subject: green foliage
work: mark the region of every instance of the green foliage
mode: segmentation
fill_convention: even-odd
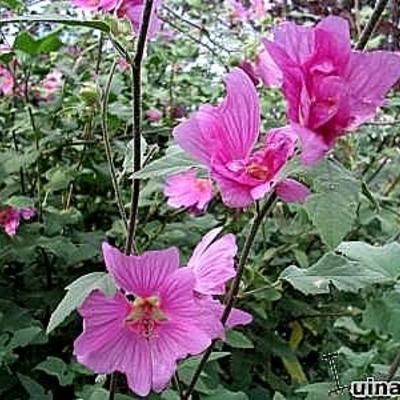
[[[75,338],[82,332],[82,322],[76,310],[96,288],[110,295],[116,291],[100,254],[103,240],[122,248],[126,233],[116,203],[103,141],[101,103],[112,63],[122,55],[133,54],[135,40],[128,22],[100,14],[92,14],[94,19],[86,19],[67,2],[45,2],[5,0],[0,1],[0,11],[13,10],[14,16],[2,17],[1,30],[14,49],[0,55],[0,63],[14,72],[18,90],[11,96],[0,96],[0,212],[5,207],[35,207],[39,214],[31,221],[22,221],[16,237],[7,236],[0,225],[0,398],[44,400],[59,399],[109,400],[108,377],[96,374],[77,363],[72,351]],[[255,237],[236,304],[254,316],[251,326],[226,331],[225,342],[219,341],[197,383],[195,397],[204,400],[328,400],[332,385],[329,366],[320,359],[324,353],[339,351],[338,369],[343,384],[372,374],[386,376],[400,346],[400,238],[399,123],[400,92],[394,91],[378,115],[379,125],[363,125],[357,132],[342,138],[326,160],[312,168],[301,167],[296,156],[283,174],[300,178],[313,192],[305,204],[286,204],[279,201]],[[263,19],[246,26],[230,17],[225,2],[172,0],[165,5],[199,26],[200,30],[164,9],[163,13],[177,35],[170,40],[157,37],[147,46],[143,69],[143,107],[142,170],[133,175],[132,104],[130,68],[117,67],[110,90],[107,119],[118,185],[125,212],[129,211],[132,177],[142,179],[136,245],[140,252],[174,246],[180,249],[183,266],[204,233],[217,226],[236,235],[239,253],[249,233],[249,223],[256,209],[234,210],[223,207],[218,193],[203,216],[168,207],[163,191],[166,177],[196,167],[204,177],[208,173],[173,142],[173,127],[204,103],[217,103],[225,93],[222,79],[226,69],[245,59],[255,59],[261,37],[268,36],[270,28],[285,15],[301,23],[312,22],[333,11],[331,2],[304,2],[282,9],[281,2],[271,2],[271,9]],[[280,90],[260,87],[263,132],[287,124],[285,105]],[[189,384],[202,356],[198,356],[179,361],[178,376],[183,387]],[[56,69],[63,74],[62,85],[52,96],[42,96],[45,76]],[[175,380],[164,393],[149,395],[150,400],[179,400],[178,388]],[[115,400],[136,399],[119,373]],[[364,25],[372,10],[362,0],[359,24]],[[162,111],[161,121],[150,121],[145,114],[150,108]],[[381,34],[373,37],[372,45],[394,46]],[[377,32],[393,23],[385,15]],[[354,15],[353,10],[334,9],[335,13]]]

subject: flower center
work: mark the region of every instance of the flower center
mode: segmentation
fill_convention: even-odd
[[[269,172],[267,167],[254,162],[252,162],[245,167],[246,173],[254,178],[261,180],[266,180],[268,176],[268,172]]]
[[[137,297],[132,304],[131,311],[125,320],[129,327],[145,337],[149,338],[154,335],[154,330],[158,323],[162,321],[166,321],[167,319],[160,307],[160,299],[156,296],[151,296],[146,298]]]
[[[196,180],[195,185],[197,189],[201,192],[204,192],[209,190],[209,180],[200,178]]]

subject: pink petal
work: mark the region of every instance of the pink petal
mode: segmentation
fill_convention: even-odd
[[[29,220],[32,218],[36,215],[36,210],[33,208],[29,207],[27,208],[23,208],[19,210],[21,217],[25,220]]]
[[[289,203],[294,202],[303,202],[307,199],[310,194],[309,188],[295,180],[291,179],[286,179],[276,185],[276,191],[278,196],[284,201]]]
[[[128,292],[143,297],[147,297],[156,294],[159,289],[168,277],[176,271],[179,266],[179,253],[176,248],[172,248],[165,250],[144,252],[141,256],[128,256],[123,254],[117,249],[103,242],[103,254],[106,266],[118,286]]]
[[[370,118],[376,113],[376,109],[383,105],[385,96],[390,89],[400,78],[400,55],[394,53],[383,51],[376,51],[367,53],[353,52],[351,56],[349,68],[346,75],[350,88],[350,106],[351,112],[354,118],[353,127],[358,125]]]
[[[312,165],[316,163],[322,159],[327,152],[334,144],[327,144],[324,140],[323,136],[315,132],[301,126],[297,124],[291,124],[300,138],[302,146],[302,153],[301,158],[304,165]]]
[[[218,118],[219,116],[214,107],[208,105],[200,107],[198,112],[194,113],[189,120],[187,120],[181,123],[174,129],[173,134],[175,139],[179,146],[194,158],[203,164],[209,167],[213,150],[217,144],[218,132],[223,129]]]
[[[190,171],[168,177],[166,181],[166,185],[164,189],[164,193],[168,198],[168,205],[175,208],[184,207],[193,207],[199,211],[203,210],[213,197],[212,184],[211,180],[204,178],[197,178],[195,170],[188,170]]]
[[[256,68],[255,66],[256,73],[261,79],[264,85],[268,87],[280,87],[283,82],[283,77],[282,72],[273,59],[268,51],[264,50],[257,56],[256,62]]]
[[[127,373],[129,386],[133,391],[142,396],[146,396],[150,391],[151,387],[152,370],[149,346],[148,340],[128,329],[124,321],[131,309],[129,304],[121,293],[117,293],[114,297],[108,298],[102,293],[95,291],[88,297],[79,311],[84,318],[84,331],[76,340],[74,344],[74,353],[80,362],[97,373],[107,373],[118,371]],[[135,374],[131,374],[134,367]]]
[[[242,310],[235,308],[233,308],[231,312],[227,321],[226,325],[228,328],[232,328],[236,326],[242,325],[246,325],[250,324],[253,320],[253,319],[252,315]]]
[[[314,51],[315,47],[315,40],[313,28],[299,26],[291,22],[284,22],[276,27],[274,30],[274,40],[278,46],[284,49],[291,61],[297,64],[303,64],[308,60]]]
[[[237,252],[236,240],[233,234],[224,235],[220,239],[214,240],[223,228],[216,228],[207,233],[196,247],[188,263],[188,267],[192,268],[196,278],[195,290],[199,293],[213,295],[224,294],[225,290],[224,286],[227,281],[235,276],[236,272],[234,268],[234,258]]]
[[[251,187],[241,184],[226,177],[226,174],[222,174],[216,169],[214,169],[212,176],[218,184],[221,194],[223,203],[228,207],[237,208],[244,208],[250,206],[254,201],[254,200],[251,194]]]
[[[234,68],[230,73],[225,76],[225,81],[227,89],[227,95],[223,102],[219,108],[223,121],[224,129],[219,132],[219,141],[225,153],[229,153],[229,160],[237,160],[246,158],[250,153],[254,146],[258,138],[260,126],[260,107],[258,95],[253,83],[246,73],[241,68]]]
[[[326,60],[334,66],[336,67],[338,72],[342,73],[345,69],[349,60],[351,49],[350,27],[348,21],[342,17],[330,16],[323,19],[315,28],[315,45],[316,49],[314,56],[315,63],[322,63]]]

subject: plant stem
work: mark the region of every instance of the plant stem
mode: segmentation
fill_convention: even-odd
[[[143,14],[142,23],[137,43],[136,51],[131,65],[132,77],[133,127],[133,147],[134,145],[133,173],[138,172],[141,168],[141,130],[142,116],[141,69],[148,29],[152,12],[153,0],[146,0]],[[132,182],[132,190],[130,214],[127,239],[125,247],[125,251],[128,255],[131,251],[135,236],[140,190],[140,179],[134,178]]]
[[[377,0],[375,7],[371,16],[361,35],[361,36],[356,46],[356,50],[364,50],[369,40],[376,28],[380,20],[381,16],[389,1],[390,0]]]
[[[400,366],[400,353],[399,351],[389,369],[388,375],[386,379],[386,380],[390,382],[394,377],[396,374],[396,373]]]
[[[153,0],[146,0],[142,17],[142,22],[137,43],[135,54],[131,64],[132,78],[132,83],[133,137],[134,150],[133,165],[133,171],[134,173],[140,170],[142,165],[141,158],[142,109],[141,88],[141,72],[143,56],[152,12]],[[136,223],[137,219],[140,190],[140,179],[133,179],[132,186],[130,214],[128,226],[127,238],[125,246],[125,253],[130,255],[134,243]],[[114,400],[115,388],[115,372],[110,377],[109,400]]]
[[[226,298],[226,305],[221,320],[222,324],[225,325],[228,319],[239,291],[240,285],[251,248],[252,248],[258,230],[265,216],[271,212],[276,203],[276,194],[272,193],[264,204],[259,213],[256,214],[253,220],[249,233],[247,237],[241,254],[235,279],[230,289]],[[186,400],[190,397],[201,374],[209,358],[218,339],[214,339],[211,344],[205,352],[194,374],[186,392],[182,397],[182,400]]]
[[[128,229],[127,219],[123,204],[122,197],[120,192],[116,174],[116,171],[112,155],[112,149],[108,129],[108,120],[107,116],[108,110],[108,103],[111,85],[115,72],[117,64],[117,61],[115,60],[112,65],[103,95],[102,103],[101,108],[101,122],[103,135],[103,139],[109,167],[112,183],[119,212],[124,225],[126,230]]]

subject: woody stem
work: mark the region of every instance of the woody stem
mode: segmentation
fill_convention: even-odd
[[[260,212],[255,215],[250,230],[245,242],[239,261],[236,277],[232,285],[226,298],[226,305],[221,320],[222,324],[225,325],[233,308],[240,286],[241,281],[243,276],[250,251],[254,243],[255,238],[264,218],[272,211],[276,203],[277,198],[275,193],[273,192],[268,198],[261,209]],[[193,391],[198,380],[211,354],[218,339],[214,339],[210,346],[206,350],[197,368],[194,373],[191,381],[186,392],[182,397],[182,400],[188,400]]]

